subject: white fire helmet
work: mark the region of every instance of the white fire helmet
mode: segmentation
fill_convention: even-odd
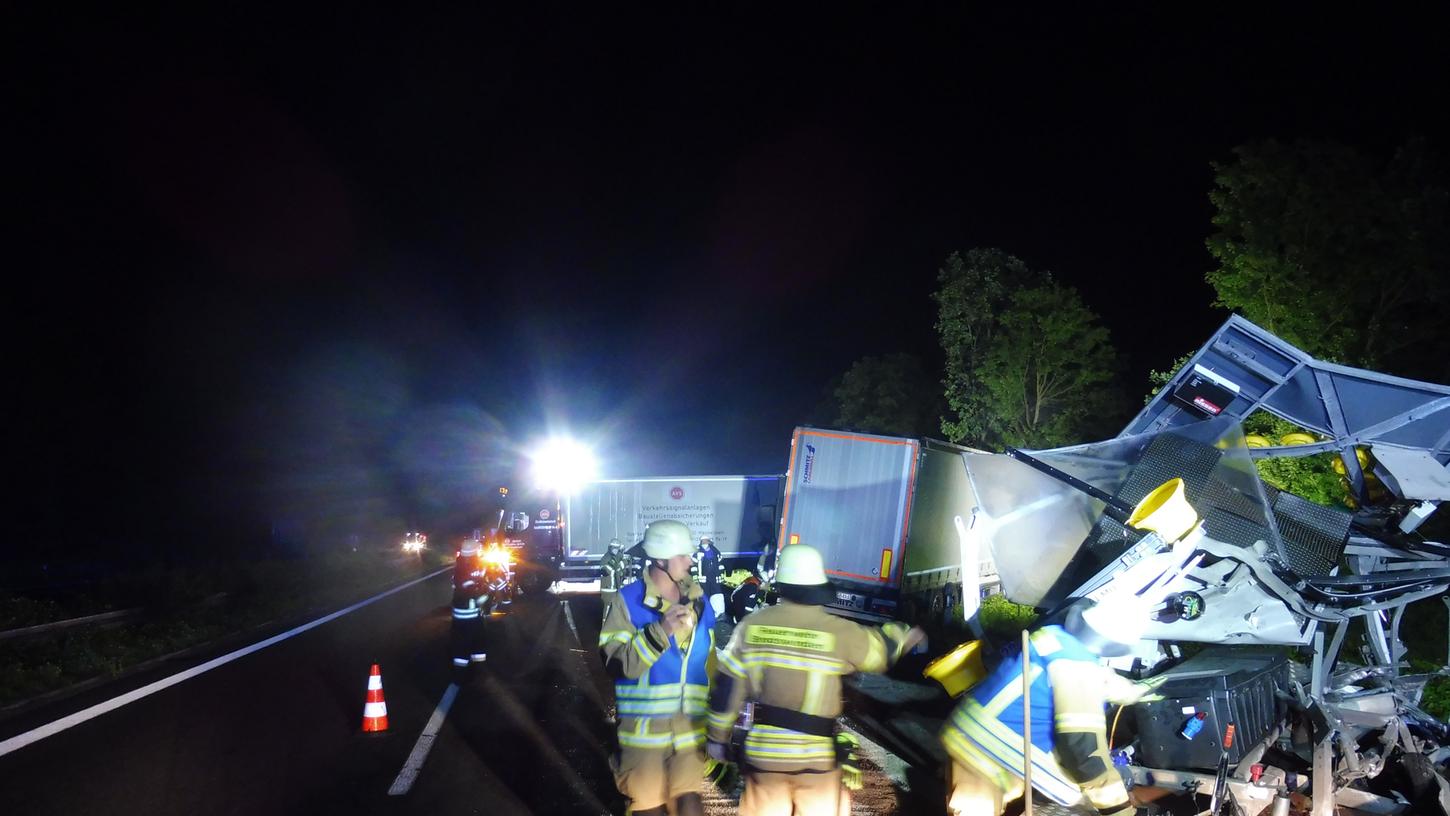
[[[778,553],[775,585],[781,598],[796,603],[822,605],[832,602],[835,597],[834,589],[829,581],[820,552],[814,548],[804,544],[793,544],[782,548]]]
[[[1076,606],[1069,613],[1064,625],[1067,631],[1079,639],[1091,651],[1105,657],[1128,655],[1141,638],[1149,622],[1150,609],[1130,595],[1124,598],[1116,597],[1087,606]]]
[[[649,524],[644,534],[643,546],[645,553],[650,559],[665,560],[674,556],[691,556],[695,550],[689,528],[681,522],[673,520],[659,520]]]
[[[1203,554],[1190,558],[1192,546],[1179,545],[1175,550],[1148,557],[1115,578],[1107,593],[1103,593],[1090,607],[1086,602],[1073,606],[1064,623],[1064,628],[1091,650],[1105,657],[1128,655],[1142,638],[1152,618],[1153,613],[1182,582],[1185,576],[1203,560]]]
[[[781,549],[779,555],[776,576],[777,583],[806,586],[815,586],[826,584],[828,579],[824,569],[822,556],[815,548],[802,544],[793,544]]]

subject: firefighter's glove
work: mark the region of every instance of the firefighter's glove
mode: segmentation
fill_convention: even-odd
[[[858,756],[859,742],[854,735],[846,733],[838,733],[835,737],[835,743],[837,758],[837,763],[842,773],[842,783],[849,790],[858,791],[863,787],[862,774]]]
[[[723,793],[732,794],[737,785],[740,775],[739,768],[735,763],[712,758],[706,761],[705,770],[705,776],[707,780]]]

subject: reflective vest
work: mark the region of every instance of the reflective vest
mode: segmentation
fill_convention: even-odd
[[[982,681],[967,692],[944,726],[941,741],[954,758],[996,778],[1004,770],[1021,780],[1024,764],[1023,752],[1022,655],[1019,651],[1007,657]],[[1061,804],[1072,804],[1081,798],[1081,790],[1058,767],[1053,754],[1055,746],[1055,715],[1054,698],[1047,671],[1048,665],[1059,660],[1085,661],[1095,665],[1098,657],[1058,625],[1038,629],[1030,637],[1031,671],[1031,740],[1033,748],[1033,782],[1035,787]]]
[[[481,604],[483,572],[482,559],[476,555],[461,555],[456,560],[453,581],[454,587],[452,605],[452,615],[454,620],[477,620],[481,614]]]
[[[611,551],[606,554],[601,561],[601,591],[617,591],[623,583],[624,574],[626,570],[625,556],[621,553]]]
[[[705,717],[709,682],[707,665],[710,655],[715,616],[709,603],[700,604],[699,619],[684,652],[679,647],[674,636],[670,636],[668,645],[646,672],[636,680],[621,678],[614,683],[617,709],[619,717],[650,718],[667,718],[681,711],[690,717]],[[631,623],[638,631],[662,618],[661,612],[647,608],[644,604],[645,581],[638,581],[626,585],[619,590],[617,603],[623,603]]]

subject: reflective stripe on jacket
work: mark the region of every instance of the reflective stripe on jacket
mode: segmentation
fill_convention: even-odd
[[[1022,681],[1023,660],[1020,651],[1004,659],[983,681],[968,690],[944,726],[940,740],[953,759],[982,773],[1006,788],[1010,775],[1019,781],[1024,775]],[[1056,706],[1047,668],[1058,661],[1078,661],[1093,669],[1084,674],[1084,682],[1097,682],[1097,656],[1059,626],[1046,626],[1030,636],[1031,670],[1031,733],[1034,787],[1061,804],[1073,804],[1081,799],[1081,790],[1059,766],[1054,755],[1057,727]]]
[[[700,610],[682,647],[677,637],[665,635],[661,613],[670,604],[651,591],[647,581],[638,581],[620,588],[600,634],[599,647],[607,668],[614,677],[621,746],[663,748],[682,739],[699,747],[704,743],[703,723],[687,735],[662,733],[672,716],[679,712],[696,719],[704,717],[713,658],[715,616],[708,604],[699,603],[702,594],[697,586],[691,585],[685,602]],[[661,603],[657,611],[645,605],[646,596]]]
[[[886,624],[883,628],[865,626],[828,613],[822,606],[786,602],[754,612],[741,621],[720,659],[720,669],[712,695],[708,723],[711,739],[726,743],[746,699],[831,721],[842,711],[841,678],[854,672],[885,672],[904,653],[907,628],[904,624]],[[775,772],[827,771],[836,767],[834,738],[809,734],[772,724],[755,723],[745,741],[745,761],[753,768]]]

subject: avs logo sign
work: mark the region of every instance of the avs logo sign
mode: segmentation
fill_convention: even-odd
[[[812,482],[813,470],[816,454],[816,447],[808,443],[806,445],[806,455],[803,463],[801,484],[809,484]]]
[[[677,501],[683,499],[684,495],[683,487],[675,486],[670,489],[670,498]]]

